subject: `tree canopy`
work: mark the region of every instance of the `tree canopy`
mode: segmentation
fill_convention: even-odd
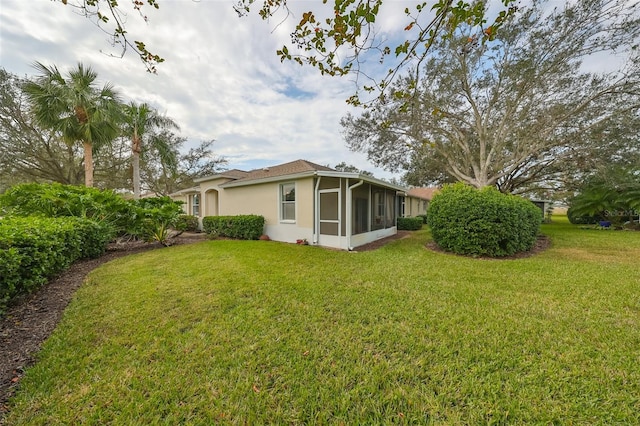
[[[116,105],[120,112],[109,116],[109,126],[117,129],[117,134],[106,143],[91,145],[95,187],[129,192],[136,185],[139,191],[150,191],[165,195],[192,185],[194,178],[218,172],[226,163],[226,159],[212,154],[213,140],[203,141],[189,149],[185,148],[186,138],[168,132],[166,128],[177,128],[172,119],[158,114],[150,105],[131,103]],[[0,67],[0,171],[0,193],[15,184],[37,182],[56,182],[64,184],[83,185],[85,159],[82,145],[65,138],[62,128],[56,125],[44,125],[35,117],[39,106],[33,104],[23,89],[34,82],[27,79],[21,79]],[[138,164],[140,178],[136,184],[132,183],[136,176],[136,156]]]
[[[442,183],[451,180],[463,181],[476,187],[496,186],[504,192],[521,192],[549,186],[552,180],[579,176],[596,154],[621,155],[638,146],[640,94],[640,58],[637,44],[640,39],[640,19],[636,5],[614,0],[586,0],[568,3],[551,11],[544,7],[544,1],[535,0],[504,22],[498,39],[484,44],[474,43],[474,27],[463,23],[453,37],[435,40],[423,65],[396,82],[387,96],[359,116],[348,115],[342,121],[345,138],[350,149],[366,153],[371,161],[391,171],[406,170],[413,184]],[[602,72],[590,72],[582,65],[599,58],[614,58],[623,62]]]
[[[134,199],[139,199],[141,195],[140,156],[143,149],[143,142],[154,145],[163,143],[164,139],[158,137],[151,132],[155,129],[178,129],[179,127],[173,120],[168,117],[160,115],[157,111],[146,103],[139,104],[131,102],[123,106],[124,115],[123,130],[124,134],[131,139],[132,165],[132,175]],[[164,147],[157,147],[158,153],[164,156],[163,161],[168,162],[175,162],[175,159],[170,157],[176,156],[170,148]]]
[[[93,166],[93,146],[108,144],[118,135],[117,122],[120,102],[119,95],[109,82],[100,88],[96,84],[97,74],[92,68],[81,63],[64,75],[55,66],[49,67],[37,62],[33,65],[40,73],[36,79],[25,83],[23,89],[29,98],[35,121],[45,128],[58,132],[69,146],[78,142],[83,144],[84,155],[85,185],[89,187],[93,186],[94,171]]]

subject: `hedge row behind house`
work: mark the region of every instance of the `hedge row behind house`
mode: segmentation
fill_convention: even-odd
[[[3,314],[10,299],[17,295],[31,292],[46,283],[48,279],[65,269],[78,259],[99,257],[105,251],[106,245],[113,235],[112,228],[91,220],[73,217],[55,218],[31,217],[9,217],[0,219],[0,314]]]
[[[423,217],[399,217],[397,220],[397,230],[406,230],[411,231],[420,230],[424,223]]]
[[[224,237],[247,240],[257,240],[263,233],[265,220],[263,216],[255,215],[238,215],[236,216],[208,216],[203,218],[203,229],[206,233],[215,237]]]

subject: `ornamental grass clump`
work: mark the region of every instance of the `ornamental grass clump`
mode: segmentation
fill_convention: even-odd
[[[459,254],[475,256],[503,257],[530,250],[534,246],[543,217],[539,208],[529,201],[518,196],[503,194],[496,189],[489,187],[479,190],[458,182],[457,184],[446,186],[433,198],[428,211],[428,220],[434,241],[443,249]]]

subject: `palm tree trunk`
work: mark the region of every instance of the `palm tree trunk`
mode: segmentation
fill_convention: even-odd
[[[141,143],[142,141],[138,134],[137,126],[134,126],[134,132],[132,140],[132,163],[133,181],[134,199],[140,199],[141,194],[140,173],[140,163]]]
[[[92,151],[92,146],[91,142],[83,141],[84,157],[85,182],[85,187],[93,187],[93,176],[94,172],[93,168]]]
[[[140,153],[134,150],[132,154],[133,181],[134,199],[140,199],[141,194],[140,171]]]

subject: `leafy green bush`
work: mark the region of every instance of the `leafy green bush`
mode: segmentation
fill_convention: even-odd
[[[112,191],[81,186],[65,185],[58,183],[39,184],[35,183],[15,185],[0,196],[0,211],[9,216],[72,217],[89,218],[113,227],[115,233],[121,233],[131,224],[131,220],[135,213],[133,209],[133,205]]]
[[[111,228],[88,219],[76,218],[11,217],[0,219],[0,314],[9,300],[17,294],[28,293],[45,283],[47,279],[65,269],[73,262],[78,259],[98,256],[104,252],[107,243],[111,238]]]
[[[203,218],[203,229],[208,234],[217,237],[225,237],[249,240],[257,240],[263,233],[265,220],[263,216],[255,215],[239,215],[237,216],[209,216]]]
[[[423,220],[423,224],[427,224],[428,222],[427,218],[427,214],[421,214],[423,215],[419,215],[415,216],[418,217],[422,219]]]
[[[397,220],[397,230],[408,230],[410,231],[419,230],[422,228],[424,222],[422,217],[407,217],[401,218],[400,216]]]
[[[0,196],[0,211],[9,216],[73,217],[90,218],[113,228],[114,235],[122,236],[127,235],[139,238],[147,238],[160,226],[174,226],[183,213],[180,202],[176,202],[168,197],[156,197],[137,200],[127,200],[112,191],[81,186],[65,185],[57,183],[43,184],[30,183],[14,186]]]
[[[194,232],[198,231],[198,219],[196,216],[183,214],[178,217],[175,226],[174,226],[176,230],[181,231]]]
[[[529,250],[534,246],[542,219],[539,208],[529,201],[517,196],[503,194],[494,188],[475,189],[461,183],[445,186],[440,193],[434,196],[428,211],[428,221],[434,241],[443,249],[465,255],[501,257]]]
[[[155,240],[159,230],[164,229],[175,228],[183,214],[181,203],[166,197],[155,197],[129,201],[133,207],[133,213],[129,223],[126,229],[126,234],[147,239]]]

